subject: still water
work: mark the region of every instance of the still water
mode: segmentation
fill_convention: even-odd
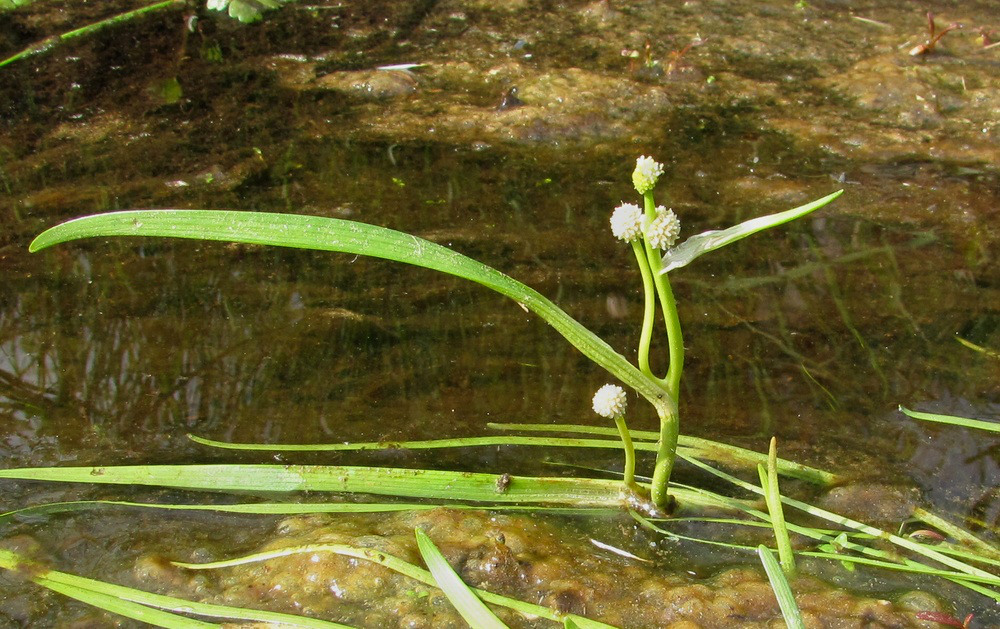
[[[687,361],[681,398],[682,432],[762,450],[775,434],[783,456],[849,475],[863,485],[890,486],[992,538],[1000,519],[998,441],[986,433],[914,422],[896,406],[988,419],[1000,415],[1000,360],[960,345],[958,339],[1000,349],[997,173],[975,160],[914,158],[908,145],[894,157],[804,140],[789,130],[816,102],[778,121],[767,94],[749,105],[698,93],[711,71],[726,81],[706,43],[678,88],[686,101],[667,113],[651,105],[612,119],[585,115],[587,107],[527,121],[531,108],[499,113],[490,99],[504,84],[467,87],[462,98],[482,116],[402,102],[314,92],[290,85],[282,54],[330,45],[315,22],[281,45],[273,37],[296,24],[290,10],[260,26],[241,27],[213,14],[180,44],[144,21],[134,27],[150,44],[126,55],[119,34],[101,35],[73,60],[64,53],[10,65],[5,96],[3,229],[0,238],[0,450],[5,467],[243,461],[387,465],[552,475],[554,461],[618,470],[618,454],[490,448],[430,454],[399,452],[294,457],[221,454],[190,443],[187,433],[228,441],[295,443],[420,439],[487,434],[486,422],[601,423],[589,408],[591,394],[608,378],[539,319],[486,289],[435,273],[375,259],[238,245],[157,240],[83,241],[28,255],[30,238],[60,220],[95,211],[139,207],[258,209],[347,218],[412,232],[490,264],[545,294],[628,357],[634,359],[642,304],[631,252],[611,237],[607,217],[620,201],[636,201],[628,177],[637,154],[652,154],[668,165],[657,196],[682,218],[682,237],[791,207],[844,187],[842,198],[812,216],[706,256],[671,275],[684,327]],[[151,566],[149,556],[229,555],[266,545],[276,534],[277,519],[107,512],[10,521],[2,536],[37,544],[50,562],[77,573],[183,591]],[[7,623],[102,622],[104,618],[4,576],[10,593]],[[74,498],[198,499],[182,492],[3,483],[3,508]],[[931,590],[988,623],[996,621],[994,604],[936,584],[845,577],[817,566],[816,575],[846,583],[862,595],[891,598],[914,588]],[[754,558],[685,547],[657,559],[662,573],[710,577],[733,563],[754,566]],[[478,5],[459,18],[429,14],[458,30],[411,34],[421,54],[441,46],[441,66],[460,68],[453,46],[471,31],[453,26],[493,15]],[[545,525],[568,539],[632,527],[631,521],[543,519],[509,522],[507,535]],[[341,7],[343,31],[357,34],[337,54],[365,48],[378,61],[403,62],[409,53],[378,46],[377,29]],[[339,536],[390,535],[414,522],[360,518],[335,524],[283,523]],[[597,80],[568,72],[527,81],[522,99],[565,88],[601,94]],[[185,95],[179,102],[141,74],[148,68],[162,69],[179,44],[195,61],[159,73],[179,77]],[[551,40],[511,35],[508,48],[559,59]],[[779,80],[777,68],[765,64],[733,74],[732,83]],[[110,61],[102,46],[120,46],[109,80],[97,69]],[[203,50],[213,44],[226,52],[229,64],[209,62]],[[631,427],[653,429],[653,414],[637,409]],[[606,70],[611,61],[576,56],[575,65]],[[428,83],[453,87],[465,80],[442,72]],[[837,8],[822,5],[812,21],[837,19]],[[632,529],[621,544],[640,547],[648,541]],[[848,105],[823,100],[817,119]],[[679,481],[705,482],[690,469],[678,468]],[[533,18],[526,7],[507,16],[519,24]],[[336,56],[321,72],[350,66]],[[615,14],[597,18],[615,33]],[[478,122],[481,138],[460,129]],[[439,120],[441,140],[425,131]],[[793,63],[787,73],[811,74]],[[773,28],[774,15],[756,16]],[[424,119],[423,132],[406,126]]]

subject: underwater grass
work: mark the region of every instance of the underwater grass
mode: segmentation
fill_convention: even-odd
[[[626,502],[619,481],[584,478],[536,477],[417,469],[347,466],[251,464],[187,465],[132,465],[128,466],[20,468],[0,470],[0,478],[39,481],[126,485],[141,485],[191,490],[279,493],[307,491],[369,494],[455,501],[477,501],[486,504],[529,504],[577,507],[621,508]],[[697,492],[679,491],[675,497],[684,508],[719,507],[719,503]]]
[[[762,464],[758,464],[758,473],[772,525],[778,550],[781,567],[787,577],[793,577],[796,572],[795,560],[783,512],[779,487],[776,459],[776,440],[773,436],[770,441],[767,467]]]
[[[415,532],[419,552],[435,582],[462,617],[472,627],[479,629],[509,629],[481,600],[453,569],[423,529],[417,528]]]
[[[1000,432],[1000,422],[995,422],[962,417],[915,411],[906,408],[901,405],[897,409],[911,418],[950,425],[994,432]]]
[[[5,549],[0,549],[0,568],[19,573],[41,586],[104,610],[158,626],[176,628],[199,627],[222,627],[218,625],[190,618],[180,613],[232,620],[242,620],[286,626],[320,629],[352,629],[345,625],[289,614],[210,604],[162,595],[49,569],[38,563]]]
[[[553,437],[536,437],[515,435],[470,437],[426,440],[307,444],[265,444],[224,442],[189,434],[188,438],[199,444],[220,449],[273,452],[330,452],[408,449],[414,450],[444,448],[511,446],[622,449],[623,441]],[[677,454],[740,467],[750,467],[768,460],[767,455],[704,439],[679,435]],[[581,425],[513,424],[501,424],[489,423],[489,428],[544,432],[572,432],[610,436],[619,434],[617,429]],[[836,483],[839,479],[835,474],[783,459],[777,459],[777,470],[781,474],[825,486]],[[657,432],[628,430],[635,450],[656,452]]]
[[[788,629],[805,629],[805,625],[786,576],[787,571],[775,559],[770,550],[764,545],[757,546],[757,552],[779,604],[780,609]]]

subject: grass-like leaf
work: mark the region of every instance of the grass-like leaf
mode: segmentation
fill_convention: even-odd
[[[758,463],[767,463],[768,456],[751,450],[705,439],[681,434],[678,438],[678,454],[732,466],[755,469]],[[611,436],[617,435],[616,428],[569,424],[508,423],[488,423],[486,427],[497,430],[535,432],[567,432],[572,433]],[[777,458],[777,469],[780,474],[823,486],[835,485],[844,480],[836,474],[788,460]],[[637,449],[646,449],[642,441],[655,442],[660,435],[653,431],[629,430]]]
[[[145,622],[151,625],[178,629],[216,627],[220,625],[190,618],[174,612],[217,618],[265,623],[277,626],[302,627],[317,629],[351,629],[345,625],[288,614],[195,602],[180,598],[162,595],[49,569],[7,550],[0,549],[0,568],[19,572],[39,585],[107,611]]]
[[[984,430],[992,432],[1000,432],[1000,422],[994,422],[955,416],[913,411],[900,405],[897,409],[911,418],[969,428]]]
[[[788,629],[805,629],[805,625],[790,586],[781,567],[769,549],[765,545],[761,545],[756,549],[779,604],[780,609]]]
[[[966,339],[960,337],[956,337],[956,341],[968,348],[989,357],[996,359],[1000,359],[1000,352],[976,344]]]
[[[45,52],[66,41],[88,35],[111,26],[128,22],[138,18],[145,14],[169,8],[181,8],[188,4],[185,0],[165,0],[119,14],[94,23],[79,27],[67,32],[49,37],[35,43],[21,51],[0,61],[0,68],[28,56]],[[0,0],[0,11],[12,9],[30,2],[23,0]]]
[[[790,577],[794,576],[796,571],[794,556],[783,511],[777,471],[776,438],[772,437],[770,441],[767,467],[758,463],[758,471],[775,538],[781,565],[786,575]]]
[[[929,546],[808,504],[786,496],[782,496],[781,502],[813,516],[875,538],[886,541],[936,562],[943,564],[956,571],[956,575],[950,579],[996,600],[1000,601],[1000,592],[979,587],[974,583],[983,583],[995,587],[1000,586],[1000,577],[949,556],[945,553]],[[690,460],[693,465],[746,490],[759,494],[763,493],[759,487],[696,460]],[[891,556],[884,551],[858,544],[849,543],[843,545],[846,549],[884,559]],[[826,542],[836,541],[824,536],[817,536],[815,532],[807,527],[800,527],[787,524],[789,530]],[[733,502],[729,505],[766,521],[770,519],[768,515]],[[917,563],[906,560],[907,565]]]
[[[189,465],[19,468],[0,470],[0,478],[42,481],[152,486],[192,490],[270,492],[314,491],[369,494],[455,501],[482,502],[486,507],[496,504],[557,505],[576,507],[620,508],[623,504],[620,481],[578,478],[511,476],[469,472],[352,466],[320,466],[253,464],[214,464],[210,465]],[[681,507],[718,507],[720,502],[700,493],[680,489],[672,493]]]
[[[491,511],[546,513],[557,515],[589,516],[612,515],[619,512],[619,508],[586,508],[550,507],[539,505],[483,504],[431,503],[408,503],[298,502],[219,504],[153,503],[106,500],[81,500],[44,503],[0,513],[0,523],[8,519],[37,517],[57,513],[113,508],[140,509],[155,509],[169,511],[193,511],[221,513],[264,515],[295,515],[325,513],[341,514],[350,513],[379,513],[429,510],[441,507],[462,510],[481,510],[488,507]]]
[[[341,219],[281,213],[163,209],[159,210],[134,210],[86,216],[50,228],[35,238],[28,249],[33,252],[64,242],[84,238],[106,236],[156,236],[268,245],[366,255],[424,267],[473,281],[512,299],[541,317],[585,355],[656,405],[662,404],[663,390],[605,342],[540,293],[489,266],[442,246],[419,237],[383,227]]]
[[[726,229],[707,231],[689,238],[676,247],[662,254],[663,267],[661,274],[685,266],[700,256],[758,232],[796,219],[828,204],[841,195],[844,190],[840,190],[809,203],[789,210],[748,220]]]
[[[415,533],[420,554],[439,587],[459,613],[473,629],[509,629],[506,625],[484,604],[453,569],[426,533],[420,528],[416,528]]]
[[[608,506],[621,504],[620,483],[609,480],[570,478],[511,476],[498,485],[499,475],[479,473],[377,467],[252,464],[213,464],[209,465],[188,465],[24,468],[0,470],[0,478],[65,482],[159,486],[182,489],[225,491],[285,492],[300,491],[326,491],[454,500],[484,501],[502,503],[569,504],[575,506]]]

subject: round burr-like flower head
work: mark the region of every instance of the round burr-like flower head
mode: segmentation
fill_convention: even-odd
[[[677,216],[672,210],[668,210],[662,206],[656,207],[656,217],[649,225],[646,231],[646,236],[647,240],[652,247],[665,251],[673,246],[676,242],[679,236],[680,230],[680,222]]]
[[[627,403],[627,395],[623,388],[617,385],[607,384],[598,389],[593,398],[593,409],[597,414],[610,419],[613,419],[624,414]]]
[[[636,166],[632,174],[632,178],[635,188],[639,194],[644,194],[653,189],[660,175],[664,172],[663,165],[657,162],[652,157],[642,156],[637,159]]]
[[[614,211],[611,217],[610,222],[612,231],[615,237],[626,242],[630,242],[635,240],[642,236],[642,230],[643,214],[641,209],[637,205],[633,204],[621,203]]]

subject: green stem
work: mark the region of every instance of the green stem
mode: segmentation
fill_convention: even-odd
[[[653,276],[657,294],[663,314],[667,334],[669,357],[669,364],[666,377],[659,381],[666,386],[676,404],[679,399],[679,387],[683,369],[684,353],[683,340],[680,322],[672,289],[666,274],[661,273],[662,266],[661,253],[644,240],[644,245],[648,266]],[[645,219],[648,225],[656,216],[655,202],[651,191],[643,194]]]
[[[113,16],[104,20],[78,28],[68,32],[46,38],[11,56],[0,61],[0,68],[28,56],[49,50],[58,44],[70,39],[87,35],[107,27],[134,19],[144,14],[167,8],[187,5],[186,0],[166,0]]]
[[[668,340],[670,361],[666,378],[666,385],[675,403],[679,403],[679,388],[683,369],[684,357],[683,339],[680,321],[675,300],[667,274],[657,274],[654,277],[664,316]]]
[[[643,281],[644,299],[644,311],[638,351],[638,364],[641,371],[651,378],[656,379],[651,370],[649,363],[649,356],[655,316],[655,290],[653,276],[640,238],[631,242]]]
[[[670,397],[655,405],[660,421],[660,430],[651,488],[651,500],[657,507],[669,511],[672,502],[668,491],[669,481],[676,454],[677,443],[679,434],[679,420],[676,402]]]
[[[626,424],[623,413],[615,416],[615,422],[624,447],[625,460],[624,464],[623,477],[624,483],[629,490],[635,490],[635,452],[631,436]]]

